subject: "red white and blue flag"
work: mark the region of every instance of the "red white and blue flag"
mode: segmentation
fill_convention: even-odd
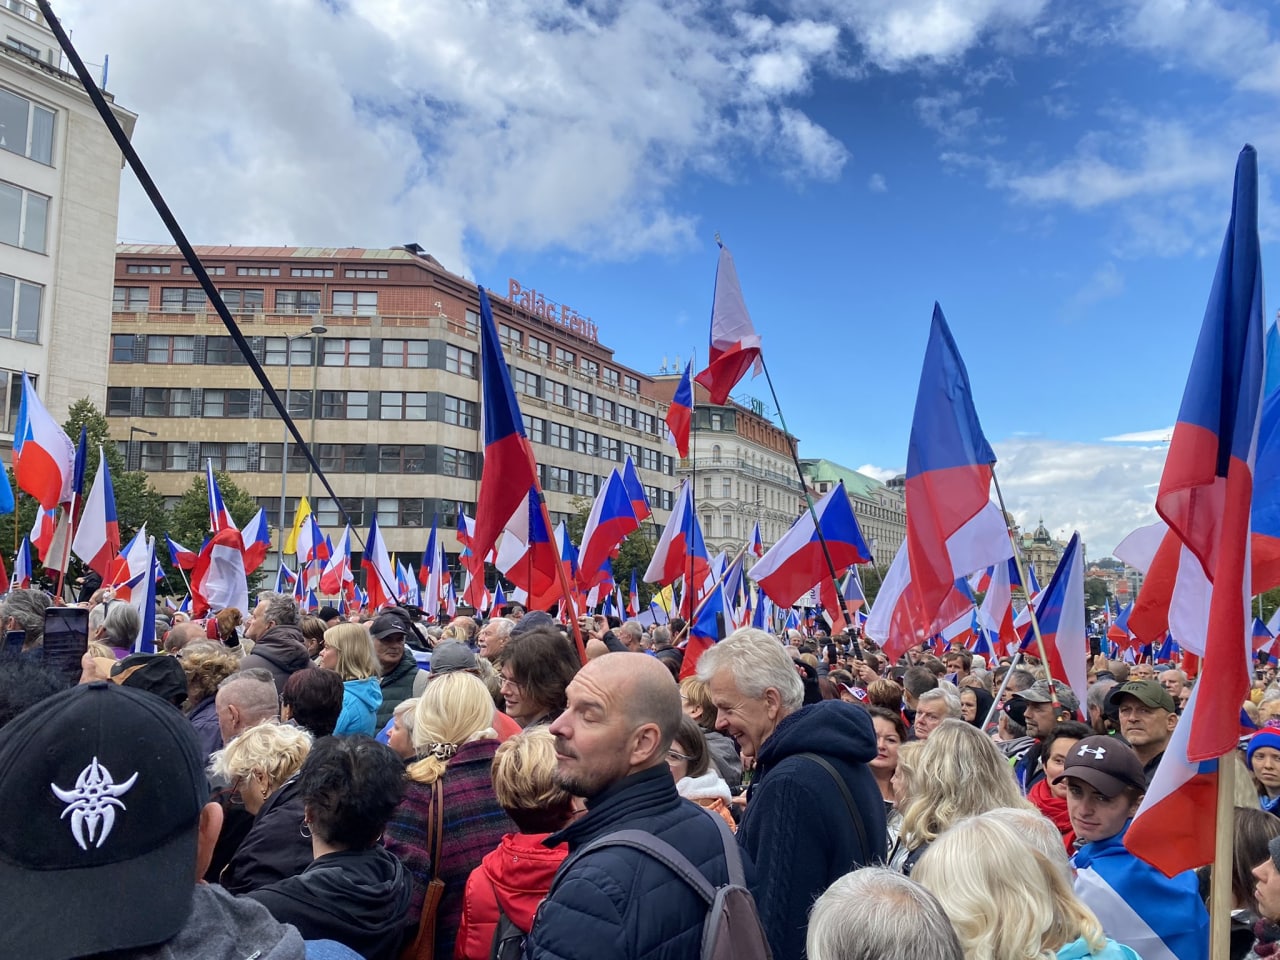
[[[271,545],[270,532],[265,513],[265,509],[261,508],[246,525],[242,533],[245,550],[245,571],[247,575],[255,572],[265,559]]]
[[[759,375],[763,368],[761,356],[761,339],[756,333],[745,304],[732,256],[727,248],[721,243],[713,299],[708,367],[697,375],[694,380],[708,390],[710,402],[715,405],[725,405],[731,392],[748,370],[753,368],[753,376]]]
[[[52,510],[72,497],[75,468],[76,447],[46,409],[24,371],[22,375],[22,394],[13,438],[12,459],[17,487],[37,500],[44,509]]]
[[[559,575],[556,565],[556,553],[546,521],[538,491],[531,487],[526,499],[509,521],[500,544],[495,565],[517,589],[523,590],[527,596],[530,609],[546,610],[560,596]]]
[[[642,521],[649,518],[652,514],[650,503],[632,457],[628,455],[625,461],[622,472],[622,479],[632,506],[637,521]]]
[[[668,440],[675,446],[680,458],[687,458],[689,454],[690,429],[692,420],[693,396],[691,377],[692,360],[686,366],[674,394],[665,419],[668,430]]]
[[[227,528],[238,529],[225,504],[212,467],[211,459],[206,459],[206,481],[210,522],[210,531],[214,533]]]
[[[175,541],[166,534],[165,537],[171,560],[172,565],[182,570],[192,570],[198,558],[198,553],[187,548]]]
[[[192,571],[190,580],[193,598],[193,615],[197,618],[230,607],[244,611],[249,609],[248,585],[244,568],[244,548],[242,536],[235,527],[228,526],[214,533],[205,544]]]
[[[155,620],[156,602],[156,577],[147,575],[137,586],[129,601],[138,611],[140,618],[140,624],[133,648],[134,653],[152,654],[156,652]],[[147,554],[147,567],[152,568],[156,567],[155,546],[155,537],[149,537],[146,544]]]
[[[24,537],[15,556],[13,573],[10,579],[10,589],[29,589],[32,581],[32,562],[29,541]]]
[[[421,589],[420,593],[425,613],[432,619],[438,617],[442,598],[445,567],[443,549],[438,537],[438,517],[433,514],[433,524],[422,557],[418,573]]]
[[[72,543],[72,549],[85,564],[105,579],[110,573],[111,565],[120,548],[120,534],[113,487],[108,463],[100,446],[99,465],[92,486],[86,499]]]
[[[1090,652],[1085,619],[1084,570],[1079,534],[1074,532],[1047,588],[1036,605],[1036,613],[1048,660],[1047,668],[1053,678],[1065,682],[1076,694],[1081,704],[1086,703],[1088,691],[1087,663]]]
[[[939,613],[954,587],[955,578],[973,572],[974,566],[957,573],[950,542],[988,503],[995,454],[985,438],[974,407],[967,372],[940,306],[935,303],[910,436],[906,475],[907,546],[912,584],[910,610],[917,632],[929,637],[955,618],[939,619]]]
[[[319,578],[319,588],[325,596],[340,596],[348,593],[348,586],[354,582],[354,575],[352,570],[350,544],[350,526],[346,525],[342,534]]]
[[[584,527],[579,555],[578,583],[582,590],[586,590],[603,580],[603,567],[626,537],[638,528],[638,522],[621,477],[616,469],[609,474],[594,501]]]
[[[636,571],[632,568],[626,611],[628,617],[633,618],[637,617],[639,612],[639,597]]]
[[[395,590],[396,578],[385,543],[381,535],[376,515],[372,518],[360,566],[366,571],[366,590],[368,597],[367,607],[375,610],[393,603],[395,599]]]
[[[687,578],[687,584],[703,584],[710,574],[710,562],[697,518],[693,507],[691,486],[686,478],[682,483],[673,509],[643,578],[646,582],[667,586],[683,576]]]
[[[765,552],[761,534],[759,521],[755,521],[749,545],[749,551],[758,559],[763,557]]]

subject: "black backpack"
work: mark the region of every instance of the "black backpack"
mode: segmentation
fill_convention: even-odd
[[[523,957],[524,945],[526,934],[516,925],[499,905],[498,919],[494,937],[491,945],[490,960],[519,960]]]
[[[559,870],[548,894],[548,899],[574,862],[589,853],[606,847],[621,846],[635,849],[662,863],[679,876],[702,897],[708,908],[701,941],[700,960],[772,960],[771,950],[752,895],[746,886],[741,856],[736,840],[723,819],[718,815],[704,811],[716,826],[720,834],[729,880],[725,885],[715,886],[682,854],[669,844],[649,832],[640,830],[623,830],[601,836],[574,853]]]

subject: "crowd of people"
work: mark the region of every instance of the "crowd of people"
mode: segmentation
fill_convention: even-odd
[[[40,659],[45,594],[14,589],[0,603],[0,627],[23,638],[0,662],[0,799],[12,825],[0,834],[0,881],[9,955],[48,960],[76,957],[471,960],[702,957],[717,934],[734,939],[727,955],[794,960],[1081,960],[1200,960],[1208,957],[1207,870],[1168,877],[1129,852],[1123,840],[1174,731],[1193,682],[1180,669],[1092,658],[1086,701],[1033,661],[991,662],[959,648],[939,658],[919,647],[894,664],[866,640],[739,629],[685,665],[684,625],[583,618],[586,663],[566,628],[549,615],[510,605],[484,622],[465,616],[437,625],[400,606],[346,617],[330,607],[305,615],[290,596],[263,594],[251,611],[226,610],[203,622],[169,614],[157,621],[158,654],[130,654],[138,610],[103,593],[89,600],[90,644],[73,687]],[[1280,694],[1265,667],[1244,710],[1259,728],[1228,761],[1242,765],[1232,864],[1232,957],[1280,955]],[[714,923],[723,902],[733,924]]]

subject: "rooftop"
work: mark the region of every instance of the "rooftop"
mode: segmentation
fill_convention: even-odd
[[[855,470],[826,459],[802,459],[801,463],[807,477],[812,481],[838,482],[844,480],[846,491],[851,495],[872,499],[888,488],[882,482]]]

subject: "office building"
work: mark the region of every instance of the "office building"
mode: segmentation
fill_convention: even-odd
[[[809,487],[815,496],[822,496],[843,480],[864,539],[873,553],[873,560],[877,568],[884,570],[891,563],[906,535],[905,497],[902,492],[871,477],[826,459],[801,459]]]

